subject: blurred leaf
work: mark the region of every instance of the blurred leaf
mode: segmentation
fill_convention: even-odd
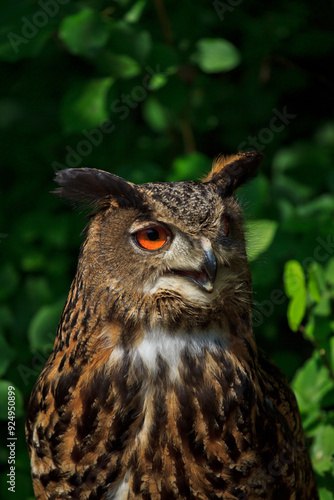
[[[328,425],[321,428],[315,437],[311,450],[313,459],[313,464],[314,468],[317,473],[321,474],[326,471],[330,470],[334,470],[334,427]]]
[[[109,116],[106,105],[107,101],[107,95],[110,88],[113,83],[113,79],[109,77],[107,78],[90,80],[76,84],[69,88],[63,99],[61,110],[61,118],[66,133],[75,132],[82,132],[86,129],[90,129],[98,126],[106,120]],[[87,138],[83,135],[82,140],[87,142]],[[92,149],[92,144],[88,141],[88,146]]]
[[[305,218],[309,217],[313,217],[327,212],[328,214],[333,215],[334,211],[334,198],[330,195],[323,195],[305,204],[301,205],[297,207],[297,212],[300,216]]]
[[[316,134],[316,140],[322,144],[331,146],[334,145],[334,123],[330,122],[320,127],[320,128]]]
[[[18,273],[13,265],[9,263],[4,263],[6,264],[2,264],[0,271],[0,300],[4,300],[12,295],[16,289],[19,283],[20,278]]]
[[[122,78],[127,79],[132,78],[136,76],[141,73],[141,68],[137,61],[131,57],[125,54],[117,54],[110,51],[105,51],[101,55],[99,61],[99,67],[103,67],[104,72],[107,72],[116,78]]]
[[[318,210],[320,206],[324,206],[328,209],[333,210],[333,200],[329,196],[321,197],[318,199],[312,199],[316,194],[320,193],[324,179],[324,175],[332,169],[332,161],[331,156],[327,154],[325,150],[317,145],[300,142],[290,147],[279,150],[273,160],[274,181],[275,189],[280,191],[297,203],[308,201],[311,207],[305,209],[297,209],[306,215]],[[314,175],[314,165],[317,164],[317,175]]]
[[[305,290],[305,277],[304,272],[301,265],[298,261],[294,260],[290,260],[285,264],[284,275],[284,280],[285,292],[288,298],[292,298],[301,292]]]
[[[130,23],[134,23],[138,22],[147,3],[147,0],[137,0],[126,14],[124,18],[126,22]]]
[[[153,75],[150,81],[149,86],[151,90],[156,90],[162,87],[166,84],[168,80],[166,76],[164,74],[160,73]]]
[[[145,120],[152,129],[156,132],[161,132],[167,129],[169,122],[168,112],[160,103],[155,97],[150,97],[146,99],[143,105],[143,116]]]
[[[266,251],[270,246],[275,236],[278,227],[278,223],[276,221],[263,219],[259,220],[248,221],[246,224],[246,235],[247,253],[249,261],[255,260],[258,256]]]
[[[306,309],[306,290],[305,289],[298,291],[290,301],[288,305],[287,316],[288,322],[290,327],[292,331],[297,331],[299,326],[301,323],[304,317]]]
[[[334,500],[334,494],[330,492],[327,488],[322,487],[318,489],[320,490],[318,491],[320,500]]]
[[[12,21],[2,27],[0,31],[0,59],[9,62],[14,62],[26,58],[32,58],[38,56],[49,39],[53,29],[52,25],[48,21],[44,27],[38,27],[34,21],[33,16],[30,15],[19,17],[14,5],[13,11],[13,15],[17,15]],[[27,9],[26,5],[23,9]]]
[[[296,331],[301,323],[306,311],[306,298],[305,277],[304,272],[299,262],[292,259],[285,264],[284,275],[284,282],[286,295],[291,299],[288,306],[287,315],[288,322],[291,330]]]
[[[313,324],[313,336],[309,336],[319,342],[329,337],[331,331],[329,322],[328,317],[323,317],[312,314],[309,323],[312,322]]]
[[[85,8],[77,13],[67,17],[63,20],[60,27],[59,36],[72,54],[93,57],[105,46],[109,36],[109,30],[107,25],[103,20],[100,14],[95,10],[89,8]]]
[[[14,388],[15,398],[11,401],[15,401],[15,416],[18,417],[22,416],[24,412],[23,407],[23,398],[21,393],[17,387],[13,383],[6,380],[0,380],[0,420],[8,420],[8,400],[9,394],[8,396],[9,387]]]
[[[311,274],[309,278],[308,287],[308,289],[312,297],[315,302],[320,302],[321,300],[321,296],[317,281],[314,274]]]
[[[297,398],[300,411],[305,414],[319,410],[320,401],[328,391],[332,389],[333,383],[329,378],[327,368],[322,363],[319,355],[316,351],[311,358],[298,370],[292,382],[292,386],[295,392]]]
[[[304,331],[307,338],[312,341],[313,340],[315,340],[314,331],[315,333],[315,316],[313,315],[311,315],[309,320],[305,326],[305,327]]]
[[[312,297],[315,302],[320,302],[322,298],[322,293],[326,288],[324,273],[322,267],[316,262],[312,262],[308,269],[309,280],[308,281],[308,288],[310,293]]]
[[[143,66],[147,64],[148,57],[152,48],[152,41],[151,34],[148,30],[139,29],[133,25],[123,22],[114,22],[110,28],[110,35],[106,49],[108,51],[114,54],[125,56],[137,62],[138,64]],[[154,67],[151,68],[157,72],[162,71]],[[100,63],[99,67],[102,69]]]
[[[208,73],[214,73],[230,71],[240,64],[240,57],[239,52],[233,44],[225,39],[217,38],[206,38],[198,41],[197,44],[197,52],[192,56],[192,60],[197,63],[203,72]]]
[[[62,300],[52,305],[42,306],[34,316],[31,321],[28,332],[28,336],[31,350],[34,351],[50,350],[53,344],[57,328],[61,315],[62,310],[64,306],[64,301]]]
[[[320,316],[326,317],[330,315],[331,313],[331,305],[329,297],[323,297],[320,302],[316,305],[313,311],[314,314]]]
[[[23,256],[21,264],[23,270],[27,272],[36,272],[45,269],[47,262],[45,258],[45,254],[41,251],[34,249],[29,250],[31,251],[27,251],[27,253]]]
[[[172,170],[167,180],[171,182],[175,181],[188,180],[199,180],[208,171],[211,164],[210,159],[206,156],[198,152],[194,152],[183,156],[177,157],[173,162],[172,166]]]

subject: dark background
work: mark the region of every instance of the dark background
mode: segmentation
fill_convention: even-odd
[[[61,168],[83,166],[105,169],[134,182],[197,179],[209,170],[213,157],[256,148],[266,155],[259,176],[238,192],[247,222],[251,265],[254,278],[254,326],[258,343],[277,362],[292,383],[298,399],[322,500],[334,500],[334,465],[331,457],[334,447],[334,329],[333,308],[334,286],[334,246],[333,223],[334,210],[333,29],[333,2],[322,0],[268,2],[231,0],[226,2],[141,0],[95,1],[44,0],[1,2],[0,55],[1,204],[0,225],[0,409],[2,445],[0,463],[3,467],[0,490],[0,498],[33,498],[24,434],[24,409],[35,380],[52,347],[56,327],[74,272],[85,218],[52,196],[54,172]],[[16,494],[8,491],[7,405],[8,384],[16,388]]]

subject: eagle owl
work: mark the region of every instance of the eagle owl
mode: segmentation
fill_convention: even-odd
[[[251,276],[247,261],[241,210],[234,196],[235,189],[253,175],[261,159],[260,153],[248,153],[217,160],[204,182],[158,182],[136,185],[107,172],[85,168],[63,170],[57,173],[57,194],[73,201],[88,203],[92,210],[81,249],[77,271],[62,314],[53,350],[40,375],[32,393],[27,413],[26,430],[36,499],[171,500],[175,499],[274,500],[314,500],[318,498],[312,469],[304,441],[301,420],[295,399],[284,376],[256,347],[251,322]]]

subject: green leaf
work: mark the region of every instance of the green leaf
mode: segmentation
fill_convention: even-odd
[[[133,78],[134,77],[141,73],[141,68],[137,61],[128,55],[124,54],[117,54],[110,51],[104,51],[104,52],[99,59],[99,67],[104,71],[116,78],[117,77],[127,79]]]
[[[106,47],[106,52],[110,52],[114,54],[126,56],[134,60],[143,66],[146,65],[148,56],[152,48],[152,37],[150,31],[137,29],[132,25],[121,21],[119,22],[114,22],[110,27],[110,36]],[[100,61],[99,66],[103,70],[101,62]]]
[[[194,152],[183,156],[177,157],[174,161],[172,165],[172,171],[167,180],[173,182],[173,181],[188,180],[197,180],[204,175],[206,171],[208,171],[211,163],[210,159],[206,156],[198,152]]]
[[[106,78],[90,80],[73,85],[67,92],[64,97],[61,109],[61,118],[66,133],[77,132],[83,132],[84,129],[91,129],[106,121],[109,116],[107,109],[107,94],[114,80],[110,77]]]
[[[320,302],[321,300],[321,293],[317,274],[316,269],[314,266],[310,266],[309,271],[308,289],[311,295],[311,296],[315,302]]]
[[[333,388],[333,383],[329,378],[328,370],[323,364],[318,352],[314,352],[313,356],[298,370],[292,382],[292,386],[296,395],[301,413],[306,414],[311,413],[315,411],[319,411],[321,401],[325,394]]]
[[[31,350],[33,351],[40,350],[51,350],[54,340],[56,331],[64,304],[63,299],[55,304],[41,307],[32,319],[29,326],[28,335]]]
[[[312,314],[304,329],[305,335],[309,340],[313,340],[315,339],[314,335],[315,329],[315,318]]]
[[[289,260],[291,261],[286,262],[284,272],[284,280],[285,292],[288,298],[292,298],[296,295],[300,293],[301,289],[305,291],[305,277],[303,269],[301,265],[298,261],[294,260]]]
[[[246,238],[247,252],[249,261],[255,260],[258,256],[266,251],[270,246],[275,236],[278,226],[278,222],[271,220],[262,219],[258,220],[248,221],[246,224]]]
[[[319,488],[318,491],[320,500],[334,500],[334,494],[330,492],[327,488],[323,487]]]
[[[31,249],[30,251],[28,250],[26,254],[24,254],[21,262],[21,266],[24,271],[29,272],[36,272],[40,271],[46,267],[47,263],[45,258],[45,254],[40,250],[36,249]]]
[[[312,313],[312,316],[311,316],[314,320],[314,339],[319,342],[320,342],[326,339],[330,336],[331,331],[329,319],[328,317],[319,316]]]
[[[328,425],[321,427],[316,435],[311,449],[311,453],[313,461],[314,470],[320,474],[333,469],[334,472],[334,427]]]
[[[100,14],[95,10],[89,8],[85,8],[77,13],[67,17],[63,20],[60,27],[59,36],[72,54],[93,57],[105,46],[109,36],[109,31],[108,26],[103,20]]]
[[[167,129],[169,123],[169,119],[168,112],[165,107],[162,106],[158,100],[154,97],[150,97],[143,103],[143,116],[145,120],[151,128],[153,130],[156,132],[161,132]]]
[[[161,74],[163,73],[160,73],[153,75],[151,79],[150,78],[149,86],[150,90],[157,90],[162,87],[166,84],[168,80],[166,76],[167,75]]]
[[[306,289],[300,289],[293,297],[288,304],[287,317],[289,325],[292,331],[297,331],[304,317],[306,310]]]
[[[291,330],[296,331],[301,323],[306,311],[306,296],[307,298],[305,283],[305,276],[301,265],[297,260],[292,260],[285,263],[284,276],[284,282],[286,295],[291,299],[288,306],[287,315],[288,322]]]
[[[196,62],[203,72],[208,73],[214,73],[230,71],[240,64],[240,54],[236,47],[230,42],[224,39],[218,38],[203,38],[197,42],[197,52],[191,57],[192,61]]]
[[[22,416],[24,412],[23,409],[23,398],[21,392],[15,387],[13,383],[6,380],[0,380],[0,420],[8,420],[8,406],[9,390],[14,392],[14,400],[12,395],[10,395],[11,401],[15,401],[15,406],[10,405],[11,408],[15,408],[15,416],[18,417]]]
[[[134,23],[138,22],[147,3],[147,0],[137,0],[134,4],[126,14],[124,18],[124,20],[128,23]]]
[[[331,303],[329,297],[324,296],[321,300],[315,307],[313,311],[314,314],[319,316],[328,317],[331,313]]]

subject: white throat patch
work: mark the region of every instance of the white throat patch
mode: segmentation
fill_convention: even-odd
[[[182,332],[172,333],[160,329],[156,329],[146,332],[141,342],[132,350],[134,358],[138,357],[152,374],[154,375],[158,369],[157,362],[160,356],[168,365],[171,379],[177,379],[179,367],[182,362],[182,353],[187,349],[190,355],[200,355],[204,347],[210,350],[227,349],[227,340],[223,338],[222,334],[213,331],[193,333],[195,332],[187,333]]]

